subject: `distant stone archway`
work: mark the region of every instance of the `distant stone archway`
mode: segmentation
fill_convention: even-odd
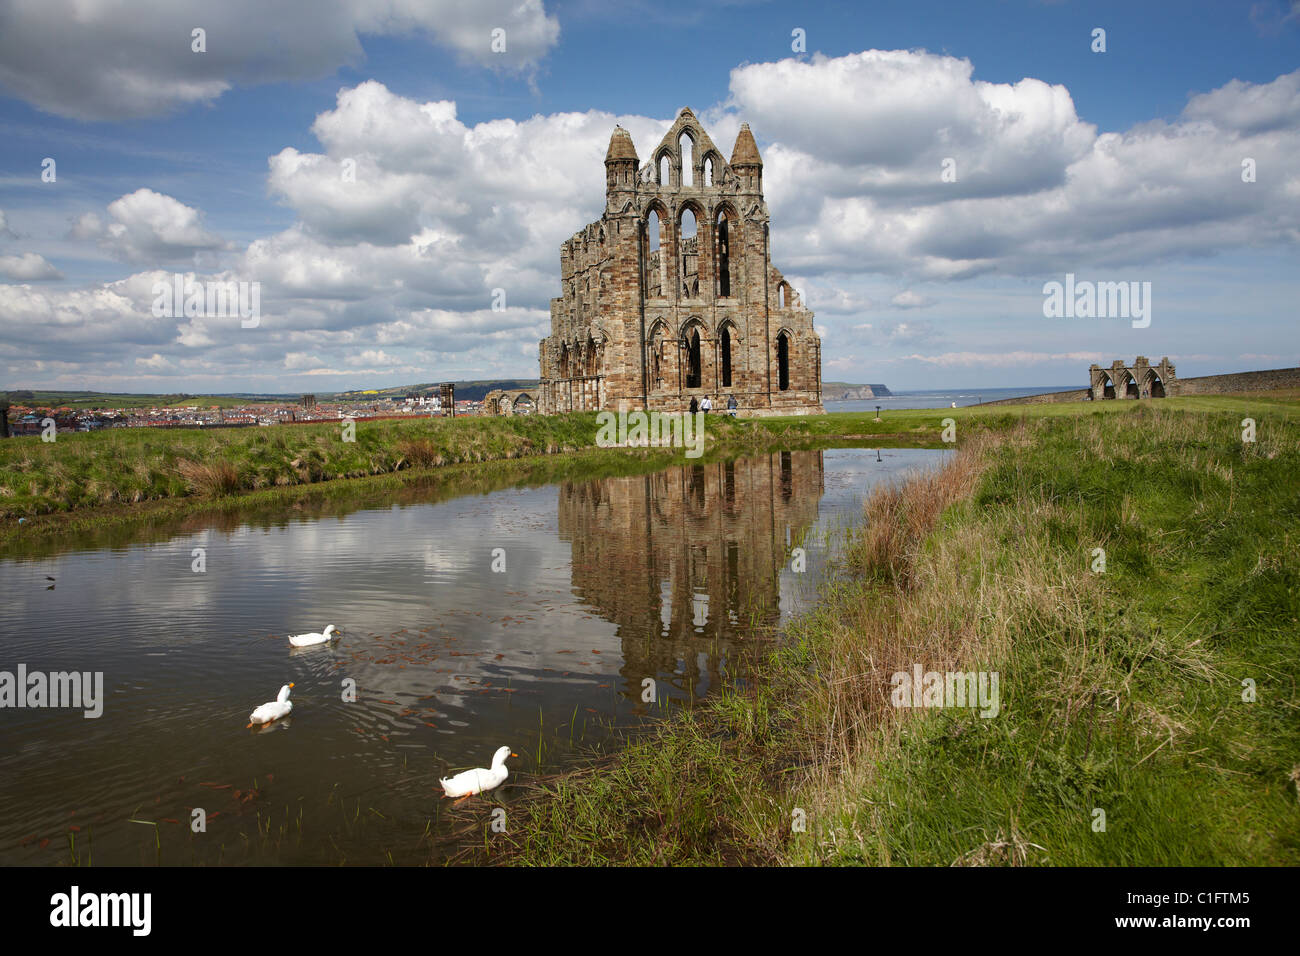
[[[485,414],[497,416],[511,416],[519,414],[531,414],[536,410],[539,396],[539,389],[516,389],[506,390],[498,389],[488,392],[484,399],[484,408]]]
[[[1165,356],[1157,366],[1151,366],[1146,356],[1138,356],[1131,366],[1118,359],[1107,369],[1093,363],[1089,370],[1090,379],[1089,396],[1091,400],[1164,398],[1177,392],[1177,381],[1175,365]]]

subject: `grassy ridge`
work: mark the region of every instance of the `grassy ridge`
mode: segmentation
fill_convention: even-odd
[[[326,516],[342,516],[362,509],[432,503],[466,495],[605,477],[641,475],[684,462],[681,449],[644,447],[631,449],[587,447],[560,453],[402,469],[386,474],[356,478],[338,478],[306,485],[285,485],[227,495],[188,496],[135,503],[108,505],[51,514],[25,522],[0,524],[0,556],[44,557],[72,549],[114,547],[169,538],[206,529],[232,530],[243,525],[255,527],[279,527],[286,519],[311,520]],[[737,454],[737,445],[712,442],[701,458],[689,460],[700,464]],[[746,443],[740,451],[777,450]],[[782,443],[781,449],[800,446]],[[842,445],[864,444],[845,440]]]
[[[32,435],[0,442],[0,521],[170,499],[213,498],[252,492],[474,462],[498,461],[595,448],[598,429],[596,412],[569,415],[361,421],[355,424],[355,442],[344,441],[341,423],[235,429],[118,429],[62,435],[49,444]],[[809,419],[769,421],[737,420],[715,415],[707,420],[705,449],[793,446],[806,442],[869,432],[907,444],[937,442],[939,420],[931,413],[873,425],[863,416],[839,416],[835,425]]]
[[[469,419],[380,420],[355,424],[355,442],[344,441],[341,423],[238,429],[117,429],[60,436],[48,444],[33,436],[0,442],[0,518],[27,517],[59,511],[191,496],[212,496],[392,473],[401,469],[521,457],[590,445],[595,432],[594,415]]]
[[[516,458],[593,447],[598,427],[595,412],[569,415],[363,421],[356,424],[355,442],[343,442],[341,423],[237,429],[119,429],[64,435],[49,444],[32,435],[0,441],[0,521],[107,506],[200,496],[212,497],[341,479],[390,474],[403,469]],[[810,417],[733,420],[717,414],[708,418],[706,448],[775,447],[822,441],[876,439],[896,444],[925,444],[939,441],[942,419],[950,417],[965,430],[1004,429],[1023,419],[1077,415],[1080,405],[888,411],[880,422],[870,413],[844,413]],[[1251,414],[1294,412],[1295,406],[1275,398],[1221,398],[1165,399],[1167,407],[1200,410],[1240,408]],[[1096,408],[1108,415],[1132,413],[1135,402],[1108,402]]]
[[[793,626],[762,681],[748,691],[728,693],[586,772],[562,778],[511,809],[509,838],[486,842],[493,861],[517,863],[1105,864],[1300,864],[1300,654],[1300,425],[1293,405],[1247,401],[1260,428],[1256,443],[1242,443],[1239,400],[1208,399],[1206,412],[1152,405],[1049,412],[994,432],[966,429],[952,465],[875,496],[845,555],[848,574]],[[998,670],[1002,711],[992,720],[958,709],[901,709],[890,706],[890,676],[916,663],[928,670]],[[1098,546],[1107,552],[1105,573],[1090,570]],[[1244,680],[1254,681],[1257,700],[1243,701]],[[807,832],[791,827],[798,810]]]

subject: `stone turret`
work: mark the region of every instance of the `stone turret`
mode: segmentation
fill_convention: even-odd
[[[616,126],[611,136],[605,160],[607,175],[607,198],[619,192],[630,192],[634,189],[636,172],[639,160],[630,134],[620,126]]]
[[[742,123],[733,150],[730,166],[741,179],[742,187],[746,192],[761,192],[762,161],[755,140],[747,123]]]

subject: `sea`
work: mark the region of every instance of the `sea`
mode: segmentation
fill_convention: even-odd
[[[867,400],[825,401],[824,406],[827,412],[847,412],[874,411],[877,405],[882,409],[942,408],[970,406],[1003,399],[1015,398],[1086,387],[1077,385],[1045,386],[1009,388],[984,388],[905,390],[893,391],[891,395]]]

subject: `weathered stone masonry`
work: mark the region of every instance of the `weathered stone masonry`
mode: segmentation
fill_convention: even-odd
[[[1093,400],[1154,398],[1199,395],[1220,395],[1293,388],[1300,388],[1300,368],[1286,368],[1183,378],[1177,377],[1175,366],[1165,357],[1159,365],[1151,366],[1145,357],[1139,355],[1134,364],[1129,366],[1116,359],[1109,368],[1092,365],[1089,371],[1091,386],[1085,389],[1077,389],[983,403],[987,405],[1002,405],[1045,404]]]
[[[532,412],[536,407],[538,393],[537,389],[495,389],[488,392],[484,399],[484,413],[488,415],[512,416],[516,414],[524,414]]]
[[[712,397],[716,410],[724,411],[728,394],[736,396],[742,415],[822,413],[820,340],[813,328],[813,315],[770,261],[769,216],[762,190],[762,162],[748,125],[742,125],[728,164],[691,111],[684,108],[642,168],[629,133],[616,126],[605,159],[607,178],[605,214],[561,245],[561,296],[551,301],[551,335],[540,343],[539,411],[546,413],[591,409],[685,411],[692,398]]]
[[[1146,356],[1138,356],[1132,366],[1128,366],[1121,360],[1116,359],[1108,370],[1094,364],[1089,369],[1090,382],[1089,391],[1092,400],[1160,398],[1176,392],[1176,368],[1165,356],[1157,366],[1151,366]]]

